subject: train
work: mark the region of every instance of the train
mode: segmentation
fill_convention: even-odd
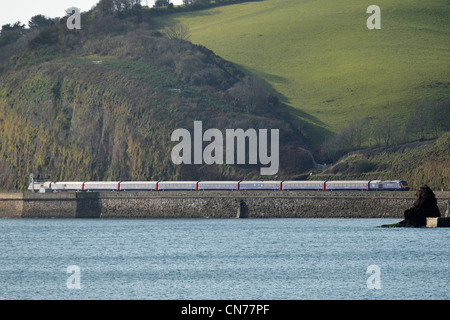
[[[31,182],[27,190],[32,191],[60,192],[65,191],[87,192],[104,191],[159,191],[182,190],[198,191],[219,190],[277,190],[281,191],[296,190],[312,190],[323,191],[346,190],[383,191],[407,191],[410,189],[407,182],[403,180],[353,180],[331,181],[319,181],[306,180],[302,181],[106,181],[50,182]]]

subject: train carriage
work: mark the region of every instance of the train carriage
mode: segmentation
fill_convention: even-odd
[[[401,190],[405,190],[405,191],[409,190],[409,187],[406,181],[400,180],[392,180],[388,181],[376,180],[371,180],[369,186],[370,186],[370,190],[383,191],[383,190],[390,191]]]
[[[282,181],[241,181],[239,184],[239,190],[281,190],[282,188]]]
[[[192,190],[194,191],[198,189],[198,181],[160,181],[162,182],[158,182],[158,190]]]
[[[282,184],[282,190],[325,190],[325,181],[283,181]]]
[[[119,185],[119,190],[124,191],[155,191],[157,190],[158,182],[156,181],[121,181]]]
[[[198,183],[198,190],[239,190],[239,181],[201,181],[199,182]]]
[[[325,190],[369,190],[369,184],[370,180],[363,180],[347,181],[344,180],[340,181],[327,181],[325,185],[326,186]]]
[[[52,191],[56,191],[60,192],[67,191],[82,191],[84,182],[53,182],[50,187]]]
[[[35,183],[30,183],[27,189],[28,191],[35,192],[39,191],[44,185],[44,182],[33,182]]]
[[[83,191],[118,191],[119,189],[119,181],[107,181],[103,182],[95,181],[90,181],[88,182],[84,182]]]

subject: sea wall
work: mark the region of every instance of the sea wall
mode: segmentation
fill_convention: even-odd
[[[96,192],[26,193],[0,194],[0,217],[45,218],[233,218],[238,217],[261,218],[293,218],[297,217],[312,218],[402,218],[404,210],[412,206],[415,196],[415,192],[361,192],[341,191],[337,192],[305,191],[205,191],[201,192],[185,191],[165,191],[151,192]],[[450,192],[435,192],[442,216],[450,205]]]
[[[22,217],[23,211],[23,193],[0,193],[0,217],[10,217],[14,218]]]

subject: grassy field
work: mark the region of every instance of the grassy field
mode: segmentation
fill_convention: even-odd
[[[366,21],[370,15],[365,11],[374,1],[348,0],[265,0],[208,9],[201,11],[165,16],[155,19],[154,23],[158,29],[177,22],[188,25],[192,34],[190,40],[194,43],[203,45],[222,57],[236,64],[241,68],[263,78],[284,103],[290,106],[294,115],[314,125],[313,138],[319,143],[328,132],[335,132],[344,127],[356,116],[376,116],[388,113],[405,120],[413,106],[419,102],[441,100],[449,97],[450,75],[450,43],[449,39],[450,21],[450,7],[447,0],[422,1],[418,0],[391,1],[383,0],[375,1],[381,9],[381,30],[369,30],[366,26]]]

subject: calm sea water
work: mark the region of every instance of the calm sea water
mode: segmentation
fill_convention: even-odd
[[[201,299],[269,299],[274,300],[327,299],[449,299],[450,228],[392,229],[376,228],[381,224],[397,222],[399,219],[0,219],[0,299],[7,299]],[[379,272],[367,272],[368,266],[377,266]],[[367,285],[370,277],[370,284],[379,283],[380,290]],[[70,265],[78,267],[78,271],[66,270]]]

